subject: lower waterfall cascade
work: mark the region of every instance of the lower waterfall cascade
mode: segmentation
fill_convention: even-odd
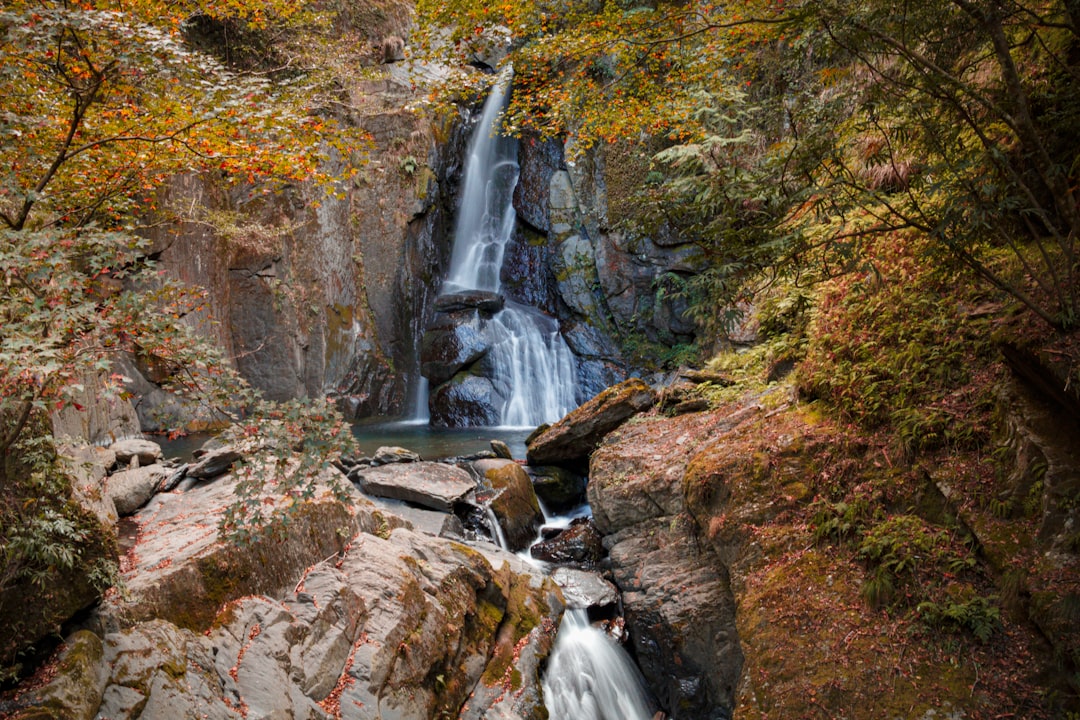
[[[550,717],[578,720],[652,720],[654,716],[644,679],[628,652],[602,629],[591,624],[585,608],[566,608],[542,682],[544,702]],[[551,515],[541,501],[545,528],[567,528],[575,519],[592,516],[587,503],[565,515]],[[500,548],[509,549],[497,518],[488,508],[488,520],[492,538]],[[518,553],[523,560],[547,568],[547,564],[533,559],[527,549]],[[541,542],[545,533],[541,529],[535,542]]]
[[[628,654],[602,630],[590,625],[584,609],[568,609],[564,615],[543,681],[543,694],[550,717],[578,720],[651,720],[653,716],[644,689],[644,681]]]

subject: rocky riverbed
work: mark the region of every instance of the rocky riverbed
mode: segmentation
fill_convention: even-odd
[[[1067,582],[1076,561],[1059,551],[1031,564],[1025,590],[980,636],[967,626],[929,616],[927,608],[963,593],[993,594],[1003,523],[980,514],[963,468],[890,466],[889,450],[819,416],[780,387],[712,409],[674,412],[639,382],[628,380],[529,439],[529,451],[552,465],[527,469],[498,453],[430,464],[399,448],[325,471],[348,474],[349,503],[319,493],[288,526],[277,526],[247,547],[221,543],[217,521],[233,493],[231,474],[187,480],[164,492],[178,469],[146,471],[157,483],[151,499],[127,519],[139,529],[125,559],[125,587],[108,593],[43,672],[4,706],[14,718],[436,718],[543,718],[542,675],[564,607],[590,608],[624,638],[660,707],[674,718],[851,717],[989,717],[992,709],[1028,709],[1041,718],[1044,687],[1068,689],[1055,661],[1075,647],[1075,630],[1061,624],[1067,599],[1036,581]],[[522,538],[539,528],[534,488],[555,504],[582,492],[581,480],[570,469],[588,460],[591,519],[543,534],[535,554],[564,565],[551,576],[491,542],[482,505],[494,498],[495,515]],[[908,528],[898,541],[923,548],[928,575],[895,576],[902,595],[883,606],[872,603],[866,589],[878,572],[863,549],[898,527]],[[1070,477],[1070,451],[1057,444],[1033,401],[1011,397],[1012,447],[1021,459],[1038,452],[1051,459],[1047,483]],[[841,492],[870,493],[882,509],[867,515],[860,546],[842,535]],[[1070,525],[1050,506],[1029,537],[1014,523],[1011,537],[1032,547],[1057,547]],[[123,469],[101,476],[103,504],[120,505],[109,486],[126,487],[131,470],[160,464],[134,452]]]

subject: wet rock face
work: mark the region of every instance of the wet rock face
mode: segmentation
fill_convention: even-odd
[[[532,546],[530,550],[532,556],[537,559],[562,565],[571,565],[582,568],[596,568],[605,554],[601,535],[591,519],[577,522],[553,537],[542,541]]]
[[[625,615],[639,665],[661,703],[678,717],[730,720],[742,666],[742,655],[735,626],[735,606],[724,567],[710,551],[700,552],[692,531],[663,517],[611,537],[611,556],[614,580],[622,592]]]
[[[503,291],[514,301],[520,304],[536,308],[553,317],[559,312],[551,263],[551,256],[546,235],[520,224],[505,247],[503,265],[500,277]]]
[[[682,292],[688,279],[706,267],[705,255],[700,247],[690,244],[667,247],[656,244],[651,238],[611,232],[603,235],[596,249],[596,263],[599,281],[607,301],[607,306],[620,327],[633,327],[650,340],[670,345],[692,341],[696,330],[694,323],[684,315],[689,305]]]
[[[551,229],[549,205],[549,185],[553,174],[564,167],[563,153],[561,144],[555,140],[542,141],[534,137],[524,136],[519,145],[520,180],[514,192],[513,204],[519,219],[537,231],[545,233]]]
[[[563,590],[569,608],[591,609],[601,612],[607,611],[617,605],[619,598],[618,589],[611,583],[595,572],[566,567],[559,567],[552,571],[552,577]]]
[[[423,337],[421,360],[421,371],[433,387],[445,383],[484,356],[491,349],[491,342],[484,332],[483,322],[478,311],[464,309],[454,312],[445,312],[438,315]]]
[[[584,476],[567,469],[554,466],[526,466],[525,470],[532,480],[534,489],[537,495],[553,513],[562,513],[580,505],[585,501],[586,480]]]
[[[705,257],[699,248],[659,229],[652,235],[618,228],[618,222],[640,216],[641,206],[635,194],[648,168],[648,157],[639,148],[629,144],[596,146],[566,170],[564,180],[559,180],[557,172],[553,177],[570,190],[575,217],[580,219],[580,226],[562,240],[562,262],[566,269],[567,281],[560,284],[560,292],[569,306],[582,308],[578,315],[613,338],[629,329],[653,341],[672,344],[692,341],[697,328],[685,317],[686,303],[676,292],[688,278],[704,269]],[[588,283],[574,282],[573,277],[583,271],[595,282],[599,291],[590,295]],[[605,318],[607,325],[597,322],[597,316]]]
[[[430,423],[439,427],[481,427],[498,425],[500,418],[501,397],[497,394],[494,383],[487,377],[461,372],[433,391],[429,399]]]
[[[435,301],[436,314],[423,335],[420,357],[421,374],[430,382],[428,405],[431,424],[442,427],[477,427],[497,425],[500,420],[505,388],[500,388],[494,373],[490,353],[493,343],[489,321],[493,315],[503,308],[505,301],[501,294],[482,291],[469,291],[441,296]]]
[[[531,480],[523,468],[512,460],[502,459],[478,460],[473,466],[495,493],[489,505],[503,529],[510,550],[515,551],[523,550],[531,544],[543,520],[543,516]]]
[[[498,293],[476,290],[474,291],[453,293],[441,295],[434,301],[434,310],[438,313],[451,313],[464,310],[475,309],[488,316],[498,312],[505,307],[505,299]]]

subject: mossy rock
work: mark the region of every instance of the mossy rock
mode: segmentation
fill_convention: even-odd
[[[19,609],[0,614],[0,666],[12,669],[18,655],[58,631],[62,624],[80,611],[96,602],[106,588],[101,586],[117,567],[118,555],[116,537],[113,528],[105,526],[91,513],[71,500],[60,507],[59,515],[72,523],[73,533],[79,539],[70,541],[70,550],[77,556],[76,565],[68,570],[54,565],[41,569],[32,576],[28,574],[18,577],[0,591],[0,607]],[[28,573],[34,570],[32,566],[27,568]],[[5,530],[0,535],[8,536]]]
[[[530,477],[522,467],[512,460],[481,460],[474,464],[477,470],[483,473],[486,480],[497,493],[491,502],[491,508],[503,529],[511,551],[523,550],[533,541],[540,526],[543,522],[543,515]]]
[[[13,715],[13,720],[36,720],[40,718],[49,718],[53,720],[93,720],[99,708],[108,679],[108,668],[104,662],[103,644],[98,636],[86,629],[75,633],[66,640],[55,668],[53,679],[42,688],[33,692],[30,697],[30,706]]]

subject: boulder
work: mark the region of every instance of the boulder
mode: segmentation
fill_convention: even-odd
[[[598,573],[574,568],[558,567],[552,573],[552,578],[562,589],[568,608],[583,609],[597,608],[602,609],[616,605],[619,600],[619,593],[617,588]]]
[[[216,477],[223,474],[230,469],[235,462],[243,457],[243,452],[231,445],[224,445],[208,449],[200,455],[198,461],[187,468],[186,476],[198,479],[207,479]]]
[[[420,454],[402,447],[394,446],[380,446],[376,451],[374,455],[371,459],[371,464],[377,466],[398,463],[408,463],[421,461]]]
[[[490,440],[490,446],[494,454],[497,458],[513,460],[513,454],[508,444],[501,440]]]
[[[530,553],[534,558],[547,562],[561,564],[571,564],[594,569],[605,556],[602,537],[591,520],[576,522],[555,536],[537,543],[530,548]]]
[[[466,529],[457,514],[443,511],[439,511],[421,507],[402,501],[373,497],[372,502],[379,508],[402,519],[410,527],[415,531],[438,537],[461,539],[466,536]]]
[[[543,432],[527,440],[527,458],[530,465],[559,465],[580,466],[588,463],[588,457],[606,435],[634,415],[650,408],[656,401],[656,393],[640,379],[632,378],[606,390],[570,413]]]
[[[75,499],[85,508],[91,512],[106,526],[114,526],[119,516],[114,503],[106,490],[106,480],[108,469],[115,465],[115,455],[109,448],[83,445],[74,447],[58,447],[58,454],[70,478]]]
[[[502,403],[490,379],[462,371],[449,381],[434,389],[429,399],[430,420],[432,425],[439,427],[485,427],[497,425],[500,420],[499,408]]]
[[[438,316],[423,336],[421,351],[421,373],[434,386],[443,384],[484,356],[490,349],[491,343],[484,331],[484,323],[477,310]]]
[[[436,510],[449,511],[453,509],[454,504],[464,499],[468,494],[476,489],[476,483],[468,472],[452,465],[434,462],[416,462],[386,465],[378,467],[364,468],[359,471],[360,485],[364,493],[376,497],[402,500]]]
[[[138,458],[139,466],[154,464],[163,458],[162,448],[156,442],[139,438],[129,438],[113,443],[109,448],[115,453],[117,466],[123,467],[128,466],[133,458]]]
[[[151,464],[117,472],[107,478],[107,494],[114,504],[117,513],[121,516],[131,515],[148,503],[170,474],[168,469],[159,464]]]
[[[64,720],[93,720],[100,705],[108,678],[108,669],[103,660],[103,648],[101,638],[87,630],[80,630],[67,638],[60,652],[50,679],[46,685],[31,692],[26,701],[30,707],[9,717],[13,720],[60,718]]]
[[[472,466],[482,476],[495,492],[490,502],[490,506],[504,532],[509,548],[513,551],[523,550],[532,543],[544,518],[528,475],[522,467],[512,460],[500,459],[478,460]]]

